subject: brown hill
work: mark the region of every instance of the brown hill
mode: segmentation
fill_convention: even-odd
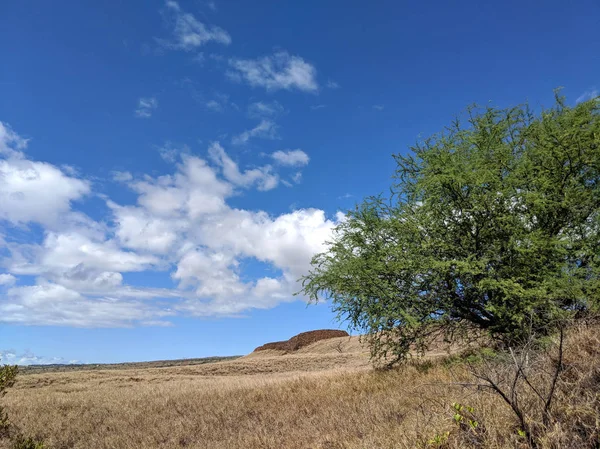
[[[319,330],[304,332],[293,337],[286,341],[273,342],[265,344],[256,348],[254,352],[269,350],[276,350],[289,352],[296,351],[303,347],[319,341],[333,338],[348,337],[349,335],[346,331],[326,329],[328,330]]]

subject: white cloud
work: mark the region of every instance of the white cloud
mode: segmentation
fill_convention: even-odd
[[[113,178],[133,191],[137,197],[133,204],[119,204],[104,196],[110,214],[97,221],[73,209],[76,200],[90,193],[90,185],[75,172],[69,176],[51,164],[27,160],[21,151],[15,149],[21,138],[4,132],[1,143],[11,156],[3,161],[12,164],[25,164],[34,176],[22,176],[17,188],[9,191],[27,192],[18,203],[46,208],[43,214],[33,207],[25,214],[13,204],[2,202],[1,212],[9,226],[18,226],[27,221],[36,221],[42,225],[42,235],[28,235],[29,229],[20,229],[21,240],[3,242],[9,255],[0,260],[4,273],[0,275],[3,293],[0,303],[0,322],[20,324],[101,327],[142,325],[166,325],[171,316],[238,316],[249,309],[272,307],[282,302],[296,300],[292,293],[299,289],[296,281],[308,268],[312,256],[322,249],[339,217],[329,220],[321,209],[304,209],[273,216],[263,211],[238,209],[228,203],[244,189],[270,190],[282,182],[274,164],[242,169],[217,142],[208,148],[208,160],[180,151],[172,155],[173,173],[157,176],[134,176],[127,171],[113,173]],[[286,150],[273,157],[281,165],[297,166],[309,161],[301,150]],[[249,277],[245,267],[257,261],[268,265],[271,274]],[[152,286],[158,273],[165,277],[164,288],[149,287],[144,279],[152,279]],[[132,272],[136,272],[136,285],[127,282]],[[60,215],[48,220],[55,209]],[[23,276],[17,286],[15,276]],[[40,179],[53,181],[40,184]]]
[[[327,106],[324,104],[316,104],[318,105],[314,105],[310,106],[311,110],[317,110],[325,108]]]
[[[28,141],[15,133],[9,125],[0,121],[0,154],[8,158],[18,158],[22,157],[21,150],[25,149]]]
[[[223,29],[217,26],[206,25],[195,18],[192,14],[184,12],[180,6],[176,1],[170,0],[166,2],[168,14],[169,24],[173,26],[173,40],[158,40],[164,48],[168,48],[189,51],[196,49],[211,41],[222,44],[227,45],[231,44],[231,36]]]
[[[134,113],[136,117],[141,118],[147,118],[151,117],[153,112],[158,107],[158,103],[155,97],[143,97],[138,100],[138,105]]]
[[[205,63],[206,59],[206,58],[203,52],[199,52],[194,56],[192,57],[192,61],[200,65],[202,65]]]
[[[239,135],[232,138],[232,143],[235,145],[241,145],[246,143],[252,138],[257,138],[270,139],[272,140],[277,138],[277,128],[276,124],[272,121],[267,119],[263,119],[257,126],[249,130],[244,131]]]
[[[224,110],[223,105],[215,100],[211,100],[206,103],[207,110],[208,109],[217,112],[221,112]]]
[[[76,360],[67,360],[61,357],[50,357],[38,356],[28,351],[22,353],[18,353],[13,350],[0,350],[0,360],[2,364],[17,365],[21,366],[36,365],[63,364],[74,364],[79,362]]]
[[[114,220],[116,224],[116,234],[118,238],[123,246],[131,249],[162,254],[167,253],[174,245],[177,242],[179,233],[185,228],[185,223],[177,220],[172,220],[151,214],[145,208],[121,206],[109,201],[109,206],[113,210]]]
[[[283,50],[272,55],[256,59],[231,59],[229,63],[232,70],[228,74],[234,80],[243,80],[252,86],[263,87],[268,90],[278,90],[283,89],[288,90],[297,89],[302,91],[313,92],[318,91],[318,84],[316,80],[316,70],[314,66],[298,56],[293,56]]]
[[[85,229],[78,229],[65,232],[47,232],[42,244],[12,244],[8,246],[13,258],[7,266],[9,272],[19,275],[26,275],[39,276],[55,280],[66,279],[78,279],[84,271],[88,280],[99,278],[94,282],[102,282],[107,279],[106,273],[135,272],[144,271],[152,268],[159,264],[159,260],[156,256],[140,254],[134,252],[122,250],[114,240],[93,237],[85,234]],[[110,275],[109,281],[113,282],[117,277]]]
[[[275,152],[271,154],[271,157],[278,163],[282,165],[289,166],[303,166],[308,164],[310,159],[308,155],[303,151],[299,149],[293,150],[280,150]]]
[[[129,181],[133,179],[133,177],[131,173],[126,171],[113,171],[112,174],[112,178],[114,181],[121,182],[125,182]]]
[[[6,273],[2,273],[1,275],[0,273],[0,286],[5,285],[3,286],[8,286],[13,285],[16,281],[16,277],[10,274]]]
[[[599,90],[595,88],[591,88],[586,91],[576,99],[576,103],[579,103],[599,97],[600,96],[600,92]]]
[[[282,105],[276,101],[271,102],[257,102],[251,103],[248,107],[248,116],[254,118],[275,117],[283,113],[284,109]]]
[[[72,202],[82,198],[90,192],[90,186],[89,182],[69,176],[56,166],[42,162],[34,162],[26,159],[21,151],[26,145],[26,141],[17,136],[0,122],[0,156],[7,155],[4,159],[0,158],[0,220],[5,220],[15,224],[25,224],[29,222],[35,222],[50,225],[55,224],[64,213],[70,210]]]
[[[220,217],[219,226],[214,226],[210,223],[201,224],[204,237],[202,242],[211,249],[228,250],[245,257],[253,257],[261,261],[272,263],[278,268],[290,274],[294,281],[305,273],[314,254],[323,250],[325,241],[329,236],[334,223],[326,218],[323,210],[313,209],[303,209],[273,217],[262,211],[257,212],[235,209],[230,209]]]
[[[214,98],[210,100],[205,102],[206,108],[214,112],[223,112],[230,107],[234,109],[238,109],[238,105],[230,101],[229,95],[217,92],[213,94]]]
[[[246,289],[234,270],[237,262],[231,255],[196,247],[185,253],[181,258],[178,264],[176,272],[173,274],[173,278],[180,281],[180,285],[184,287],[192,285],[196,287],[196,293],[201,298],[228,297],[241,295],[245,293]]]
[[[332,89],[336,89],[340,88],[340,86],[337,82],[330,80],[328,80],[326,84],[326,87]]]
[[[2,321],[15,324],[42,325],[54,325],[78,327],[105,327],[126,326],[152,319],[172,315],[172,313],[155,309],[152,305],[136,300],[119,299],[108,297],[89,298],[75,291],[54,283],[44,283],[38,285],[15,287],[8,290],[6,300],[0,303],[0,313]]]
[[[372,108],[375,110],[381,111],[384,110],[385,106],[380,104],[377,104],[372,106]]]
[[[248,188],[256,184],[259,190],[270,190],[276,187],[279,181],[279,177],[272,173],[272,167],[268,165],[262,167],[251,169],[241,172],[238,166],[226,153],[222,146],[217,142],[212,144],[209,149],[209,153],[212,159],[221,167],[224,177],[234,185]]]
[[[0,202],[2,206],[0,210],[0,218],[15,223],[26,223],[31,221],[48,224],[56,221],[60,214],[69,210],[72,201],[78,200],[89,193],[90,187],[88,182],[70,177],[53,165],[41,162],[34,162],[23,159],[0,160]]]

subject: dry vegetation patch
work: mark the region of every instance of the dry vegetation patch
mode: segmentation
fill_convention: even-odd
[[[474,379],[465,363],[453,363],[443,358],[414,363],[397,370],[375,371],[370,368],[364,352],[337,352],[335,339],[328,342],[330,352],[311,353],[308,346],[300,354],[253,356],[209,365],[145,369],[33,374],[20,377],[16,385],[5,398],[9,413],[28,435],[44,438],[50,448],[132,448],[224,448],[355,449],[435,447],[442,448],[476,447],[487,448],[526,447],[518,432],[518,422],[507,405],[487,388],[473,388]],[[566,345],[563,376],[559,383],[554,412],[558,423],[545,431],[540,448],[573,448],[598,447],[597,420],[600,409],[600,333],[597,327],[581,327],[570,332]],[[453,403],[465,404],[479,423],[476,431],[455,423]],[[524,388],[522,400],[535,420],[536,398]],[[543,389],[548,385],[541,370],[530,379]],[[552,363],[553,351],[540,355],[540,366]],[[315,350],[325,351],[322,342],[316,342]],[[352,340],[344,337],[347,346],[357,348]]]

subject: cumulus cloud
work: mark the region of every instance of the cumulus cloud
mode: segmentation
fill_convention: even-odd
[[[15,223],[21,223],[34,222],[47,224],[55,223],[60,214],[69,210],[72,202],[81,198],[89,193],[90,187],[87,181],[70,177],[56,167],[50,164],[22,159],[0,160],[0,202],[2,206],[0,210],[0,218]]]
[[[16,277],[10,274],[6,273],[2,273],[1,275],[0,273],[0,286],[9,286],[15,283],[16,281]]]
[[[263,87],[267,90],[272,91],[284,89],[285,90],[291,90],[296,89],[308,92],[314,92],[318,90],[318,84],[316,78],[316,68],[299,56],[293,56],[283,50],[272,55],[263,57],[256,59],[230,59],[229,64],[231,69],[228,73],[230,79],[244,81],[252,86]]]
[[[70,176],[51,164],[28,160],[23,153],[25,142],[12,131],[4,133],[0,144],[7,161],[17,167],[26,163],[28,174],[5,180],[0,192],[19,192],[19,207],[7,200],[2,202],[0,219],[8,226],[18,227],[33,220],[41,225],[41,236],[27,236],[27,227],[18,234],[23,238],[5,242],[7,256],[0,260],[1,274],[0,322],[19,324],[101,327],[144,325],[167,325],[172,316],[238,316],[251,309],[272,307],[282,302],[295,300],[293,294],[298,288],[296,281],[308,268],[312,255],[322,250],[339,218],[328,218],[321,209],[303,209],[274,216],[260,210],[247,210],[230,206],[229,201],[246,189],[269,190],[277,186],[281,179],[276,170],[279,165],[300,166],[309,161],[301,150],[285,150],[273,157],[277,164],[241,168],[217,141],[209,146],[207,159],[181,151],[173,156],[171,173],[155,176],[135,176],[128,172],[115,172],[112,176],[136,195],[132,204],[121,204],[104,196],[109,214],[97,222],[76,209],[76,201],[90,194],[91,185],[74,173]],[[270,266],[269,276],[248,276],[244,267],[255,262]],[[156,275],[163,275],[162,288],[156,288]],[[130,283],[128,273],[137,273],[135,283]]]
[[[323,211],[316,209],[304,209],[281,215],[277,217],[272,217],[264,211],[251,211],[235,209],[230,209],[220,217],[219,226],[214,226],[210,223],[202,223],[203,241],[210,248],[232,251],[245,257],[253,257],[263,262],[272,263],[295,280],[304,273],[312,256],[323,249],[324,242],[329,236],[333,222],[327,219]]]
[[[289,166],[303,166],[308,164],[310,159],[308,155],[303,151],[299,149],[293,150],[280,150],[275,152],[271,154],[271,157],[278,163],[282,165]]]
[[[153,112],[158,107],[158,103],[155,97],[143,97],[138,100],[138,105],[134,113],[136,117],[141,118],[147,118],[151,117]]]
[[[232,137],[232,143],[235,145],[241,145],[246,143],[252,138],[259,138],[268,139],[272,140],[277,138],[277,128],[276,124],[272,121],[267,119],[263,119],[257,126],[249,130],[247,130],[236,136]]]
[[[55,224],[63,214],[70,210],[72,202],[80,199],[90,193],[90,185],[87,181],[70,176],[62,170],[55,166],[47,163],[27,160],[21,151],[26,147],[26,141],[12,132],[8,126],[0,122],[0,205],[0,220],[5,220],[15,224],[23,224],[34,222],[49,225]]]
[[[206,25],[198,20],[190,13],[185,13],[177,1],[171,0],[166,1],[166,12],[165,17],[172,29],[173,37],[168,40],[158,40],[163,47],[177,50],[192,51],[212,41],[220,44],[229,45],[232,40],[230,35],[223,29],[217,26],[210,25]]]
[[[160,216],[150,213],[146,208],[121,206],[109,200],[108,205],[112,209],[116,226],[116,235],[123,246],[131,249],[162,254],[166,253],[172,248],[178,239],[179,232],[185,229],[186,223],[176,220],[170,220]]]

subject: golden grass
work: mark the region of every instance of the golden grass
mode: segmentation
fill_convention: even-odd
[[[345,338],[340,347],[336,341],[318,342],[296,354],[279,355],[275,353],[253,354],[237,360],[197,366],[124,370],[67,372],[22,375],[4,399],[10,416],[25,433],[44,439],[50,448],[138,449],[143,448],[243,448],[247,449],[270,448],[358,449],[435,447],[428,442],[436,436],[451,432],[447,442],[436,447],[480,447],[492,448],[519,447],[516,420],[504,403],[489,391],[463,387],[461,383],[474,382],[464,365],[448,366],[442,362],[410,366],[390,371],[374,371],[369,367],[367,354],[356,338]],[[571,371],[581,385],[584,378],[591,382],[589,388],[600,385],[600,332],[593,327],[578,331],[568,342],[568,363],[574,367]],[[566,416],[564,425],[552,429],[543,447],[588,447],[567,444],[582,442],[569,435],[572,417],[582,418],[584,412],[593,413],[598,410],[598,391],[579,392],[577,396],[561,390],[560,395],[565,401],[556,409]],[[480,446],[469,446],[458,432],[451,405],[455,401],[472,406],[485,431]]]

